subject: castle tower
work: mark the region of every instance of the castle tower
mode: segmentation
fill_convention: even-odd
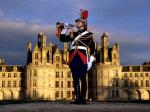
[[[120,59],[119,48],[119,44],[114,44],[112,48],[112,64],[115,65],[120,65]]]
[[[101,38],[101,49],[102,47],[101,52],[100,59],[101,63],[106,63],[108,60],[108,54],[109,40],[109,36],[107,32],[103,33],[103,34]]]
[[[40,48],[41,52],[41,61],[42,63],[46,63],[47,61],[47,56],[46,43],[46,37],[43,33],[39,33],[38,36],[38,47]]]
[[[109,34],[106,32],[104,32],[101,38],[101,47],[104,48],[108,48],[109,46]]]
[[[115,94],[118,98],[121,91],[118,90],[118,88],[119,88],[121,84],[120,85],[121,75],[121,71],[122,67],[120,66],[119,51],[119,45],[117,44],[113,45],[112,49],[109,45],[109,36],[106,32],[102,35],[101,40],[100,56],[97,56],[101,58],[100,61],[101,62],[96,63],[95,67],[95,71],[96,71],[93,78],[94,91],[93,94],[94,97],[97,96],[95,99],[99,100],[103,100],[110,99],[110,100],[114,98],[113,95]],[[95,80],[96,78],[96,82]]]
[[[28,64],[32,62],[32,44],[33,43],[29,42],[27,44],[27,57],[26,64]]]
[[[32,44],[30,43],[27,44],[28,53],[30,51],[31,56],[29,58],[30,60],[26,66],[26,97],[29,98],[35,99],[37,98],[41,98],[45,99],[46,98],[50,98],[49,86],[51,82],[49,82],[49,78],[48,78],[51,73],[51,69],[53,69],[52,65],[49,63],[47,63],[47,58],[48,50],[46,46],[46,37],[43,33],[39,33],[38,36],[38,40],[32,52],[32,49],[31,51]]]
[[[38,35],[38,47],[45,47],[46,49],[46,37],[41,31]]]

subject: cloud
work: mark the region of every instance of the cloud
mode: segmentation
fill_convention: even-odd
[[[0,41],[1,42],[0,47],[0,55],[6,58],[7,62],[11,64],[25,64],[26,58],[26,43],[30,40],[33,44],[33,48],[37,40],[37,36],[38,32],[44,32],[47,36],[47,41],[51,41],[55,44],[62,49],[63,49],[63,44],[58,41],[54,35],[55,25],[42,25],[32,22],[34,23],[28,23],[20,21],[0,20],[0,32],[1,36]],[[109,32],[110,36],[109,38],[110,40],[110,46],[115,43],[119,43],[120,45],[121,63],[124,64],[138,64],[143,62],[148,59],[150,54],[149,51],[150,48],[149,43],[149,38],[144,37],[143,38],[141,34],[135,34],[130,32],[124,31],[120,31],[120,32],[116,29],[114,28],[113,30]],[[90,25],[89,28],[94,34],[95,39],[100,45],[100,38],[104,31],[103,28],[98,28],[94,26]]]
[[[120,48],[121,62],[123,65],[128,64],[132,65],[133,63],[133,65],[137,64],[141,64],[145,61],[149,61],[150,59],[150,53],[149,51],[150,47],[149,43],[150,39],[148,36],[138,33],[126,31],[119,31],[121,32],[117,31],[115,32],[113,31],[111,35],[110,40],[113,43],[118,43],[120,44]]]
[[[145,61],[149,61],[150,59],[150,51],[149,53],[150,46],[149,44],[150,40],[149,36],[140,32],[135,32],[124,30],[122,30],[114,26],[115,27],[111,27],[108,32],[109,34],[109,40],[110,46],[111,48],[113,44],[118,43],[120,46],[120,56],[121,64],[124,65],[128,64],[129,65],[137,65],[141,64]],[[88,27],[96,34],[94,34],[95,40],[99,43],[97,44],[101,44],[101,37],[105,30],[104,26],[101,27],[93,26]]]
[[[104,31],[109,32],[110,36],[110,44],[118,42],[120,45],[121,60],[122,64],[139,64],[149,58],[149,47],[150,49],[149,43],[150,31],[149,33],[150,25],[150,18],[149,14],[150,6],[149,8],[150,0],[124,0],[126,1],[120,0],[88,0],[84,1],[78,0],[57,0],[59,1],[53,0],[36,0],[38,1],[28,0],[23,1],[17,0],[6,0],[4,1],[0,1],[0,37],[1,35],[0,42],[1,42],[0,47],[0,55],[6,57],[6,58],[10,64],[24,64],[26,56],[26,49],[25,47],[27,42],[30,41],[35,44],[37,37],[38,32],[42,32],[46,33],[48,42],[49,40],[56,44],[61,48],[63,47],[61,43],[55,37],[54,33],[55,27],[55,23],[58,21],[72,23],[74,23],[74,20],[79,17],[79,11],[81,8],[89,10],[88,24],[91,31],[94,32],[95,40],[100,43],[100,38]],[[17,56],[17,61],[15,60]]]
[[[47,36],[47,42],[50,41],[54,42],[58,41],[54,36],[54,25],[42,25],[30,23],[26,23],[21,21],[16,21],[4,20],[0,20],[0,37],[1,35],[0,42],[1,42],[0,47],[0,56],[6,58],[7,62],[10,64],[23,64],[25,63],[26,55],[26,45],[28,41],[31,41],[33,43],[33,47],[34,46],[37,39],[38,32],[44,32]]]

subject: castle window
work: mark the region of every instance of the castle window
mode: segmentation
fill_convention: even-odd
[[[63,91],[61,91],[61,98],[63,98]]]
[[[121,96],[119,94],[119,90],[116,90],[116,97],[117,97]]]
[[[71,92],[69,91],[67,91],[67,98],[70,98],[71,96]]]
[[[61,72],[61,78],[63,78],[63,72]]]
[[[67,78],[71,78],[71,74],[69,70],[67,73]]]
[[[67,87],[70,88],[71,86],[71,82],[69,81],[67,81]]]
[[[11,87],[11,83],[12,82],[8,81],[7,87]]]
[[[135,77],[138,77],[138,73],[135,73]]]
[[[72,98],[75,98],[75,93],[76,92],[72,91]]]
[[[8,77],[11,77],[11,73],[8,73]]]
[[[143,85],[143,80],[141,80],[141,87],[143,87],[144,83]]]
[[[59,78],[59,72],[56,72],[56,78]]]
[[[146,87],[149,87],[149,80],[146,80]]]
[[[63,81],[61,81],[61,86],[63,89]]]
[[[55,87],[58,88],[59,88],[59,81],[56,81],[55,83]]]
[[[148,77],[148,73],[145,73],[145,76]]]
[[[13,87],[17,87],[17,81],[13,81]]]
[[[135,80],[135,87],[138,87],[138,80]]]
[[[132,67],[129,67],[129,71],[132,72]]]
[[[140,77],[143,77],[143,73],[140,73]]]
[[[35,62],[35,65],[38,65],[38,62]]]
[[[59,98],[59,92],[58,90],[55,94],[55,98]]]
[[[56,61],[59,62],[60,60],[59,56],[56,56]]]
[[[17,73],[14,73],[14,77],[17,77]]]
[[[59,66],[59,64],[56,64],[57,69]]]
[[[118,79],[114,80],[116,81],[116,87],[119,87],[119,80]]]
[[[124,77],[127,77],[127,73],[124,73]]]
[[[33,76],[36,77],[37,75],[37,70],[35,70]]]
[[[2,71],[5,72],[6,71],[6,67],[2,67]]]
[[[5,73],[2,73],[2,77],[5,77]]]
[[[38,59],[38,53],[35,53],[35,59]]]
[[[130,73],[130,77],[132,77],[132,73]]]
[[[115,97],[115,92],[116,91],[112,90],[112,97]]]
[[[16,71],[17,71],[17,67],[14,67],[13,70]]]
[[[32,92],[33,97],[35,98],[37,96],[37,92],[38,91],[34,90]]]
[[[5,87],[5,81],[2,81],[2,87]]]
[[[33,83],[33,87],[36,87],[36,80],[34,78]]]
[[[143,72],[143,67],[140,67],[140,71]]]
[[[118,98],[120,96],[119,91],[120,90],[112,90],[112,97],[117,97]]]

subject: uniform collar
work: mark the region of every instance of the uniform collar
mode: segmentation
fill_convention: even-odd
[[[80,29],[79,28],[78,33],[81,33],[87,30],[85,29]]]

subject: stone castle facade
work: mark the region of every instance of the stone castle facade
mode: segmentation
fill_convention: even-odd
[[[38,35],[38,40],[34,48],[32,48],[32,43],[29,42],[27,45],[27,59],[25,67],[17,65],[6,65],[3,58],[0,61],[0,100],[30,99],[34,99],[36,100],[40,99],[45,100],[59,100],[61,99],[66,100],[70,100],[74,98],[73,80],[71,74],[71,72],[67,63],[69,56],[68,48],[67,43],[64,43],[64,49],[62,50],[58,49],[56,45],[52,44],[53,43],[46,44],[46,36],[40,32]],[[120,52],[119,45],[115,44],[110,48],[109,41],[109,37],[108,33],[104,33],[101,37],[101,45],[96,45],[96,61],[93,67],[89,72],[87,76],[88,84],[87,99],[99,100],[99,101],[103,100],[105,101],[116,100],[120,101],[125,100],[150,100],[150,64],[146,63],[142,65],[136,66],[130,65],[132,66],[122,66],[120,63]]]

